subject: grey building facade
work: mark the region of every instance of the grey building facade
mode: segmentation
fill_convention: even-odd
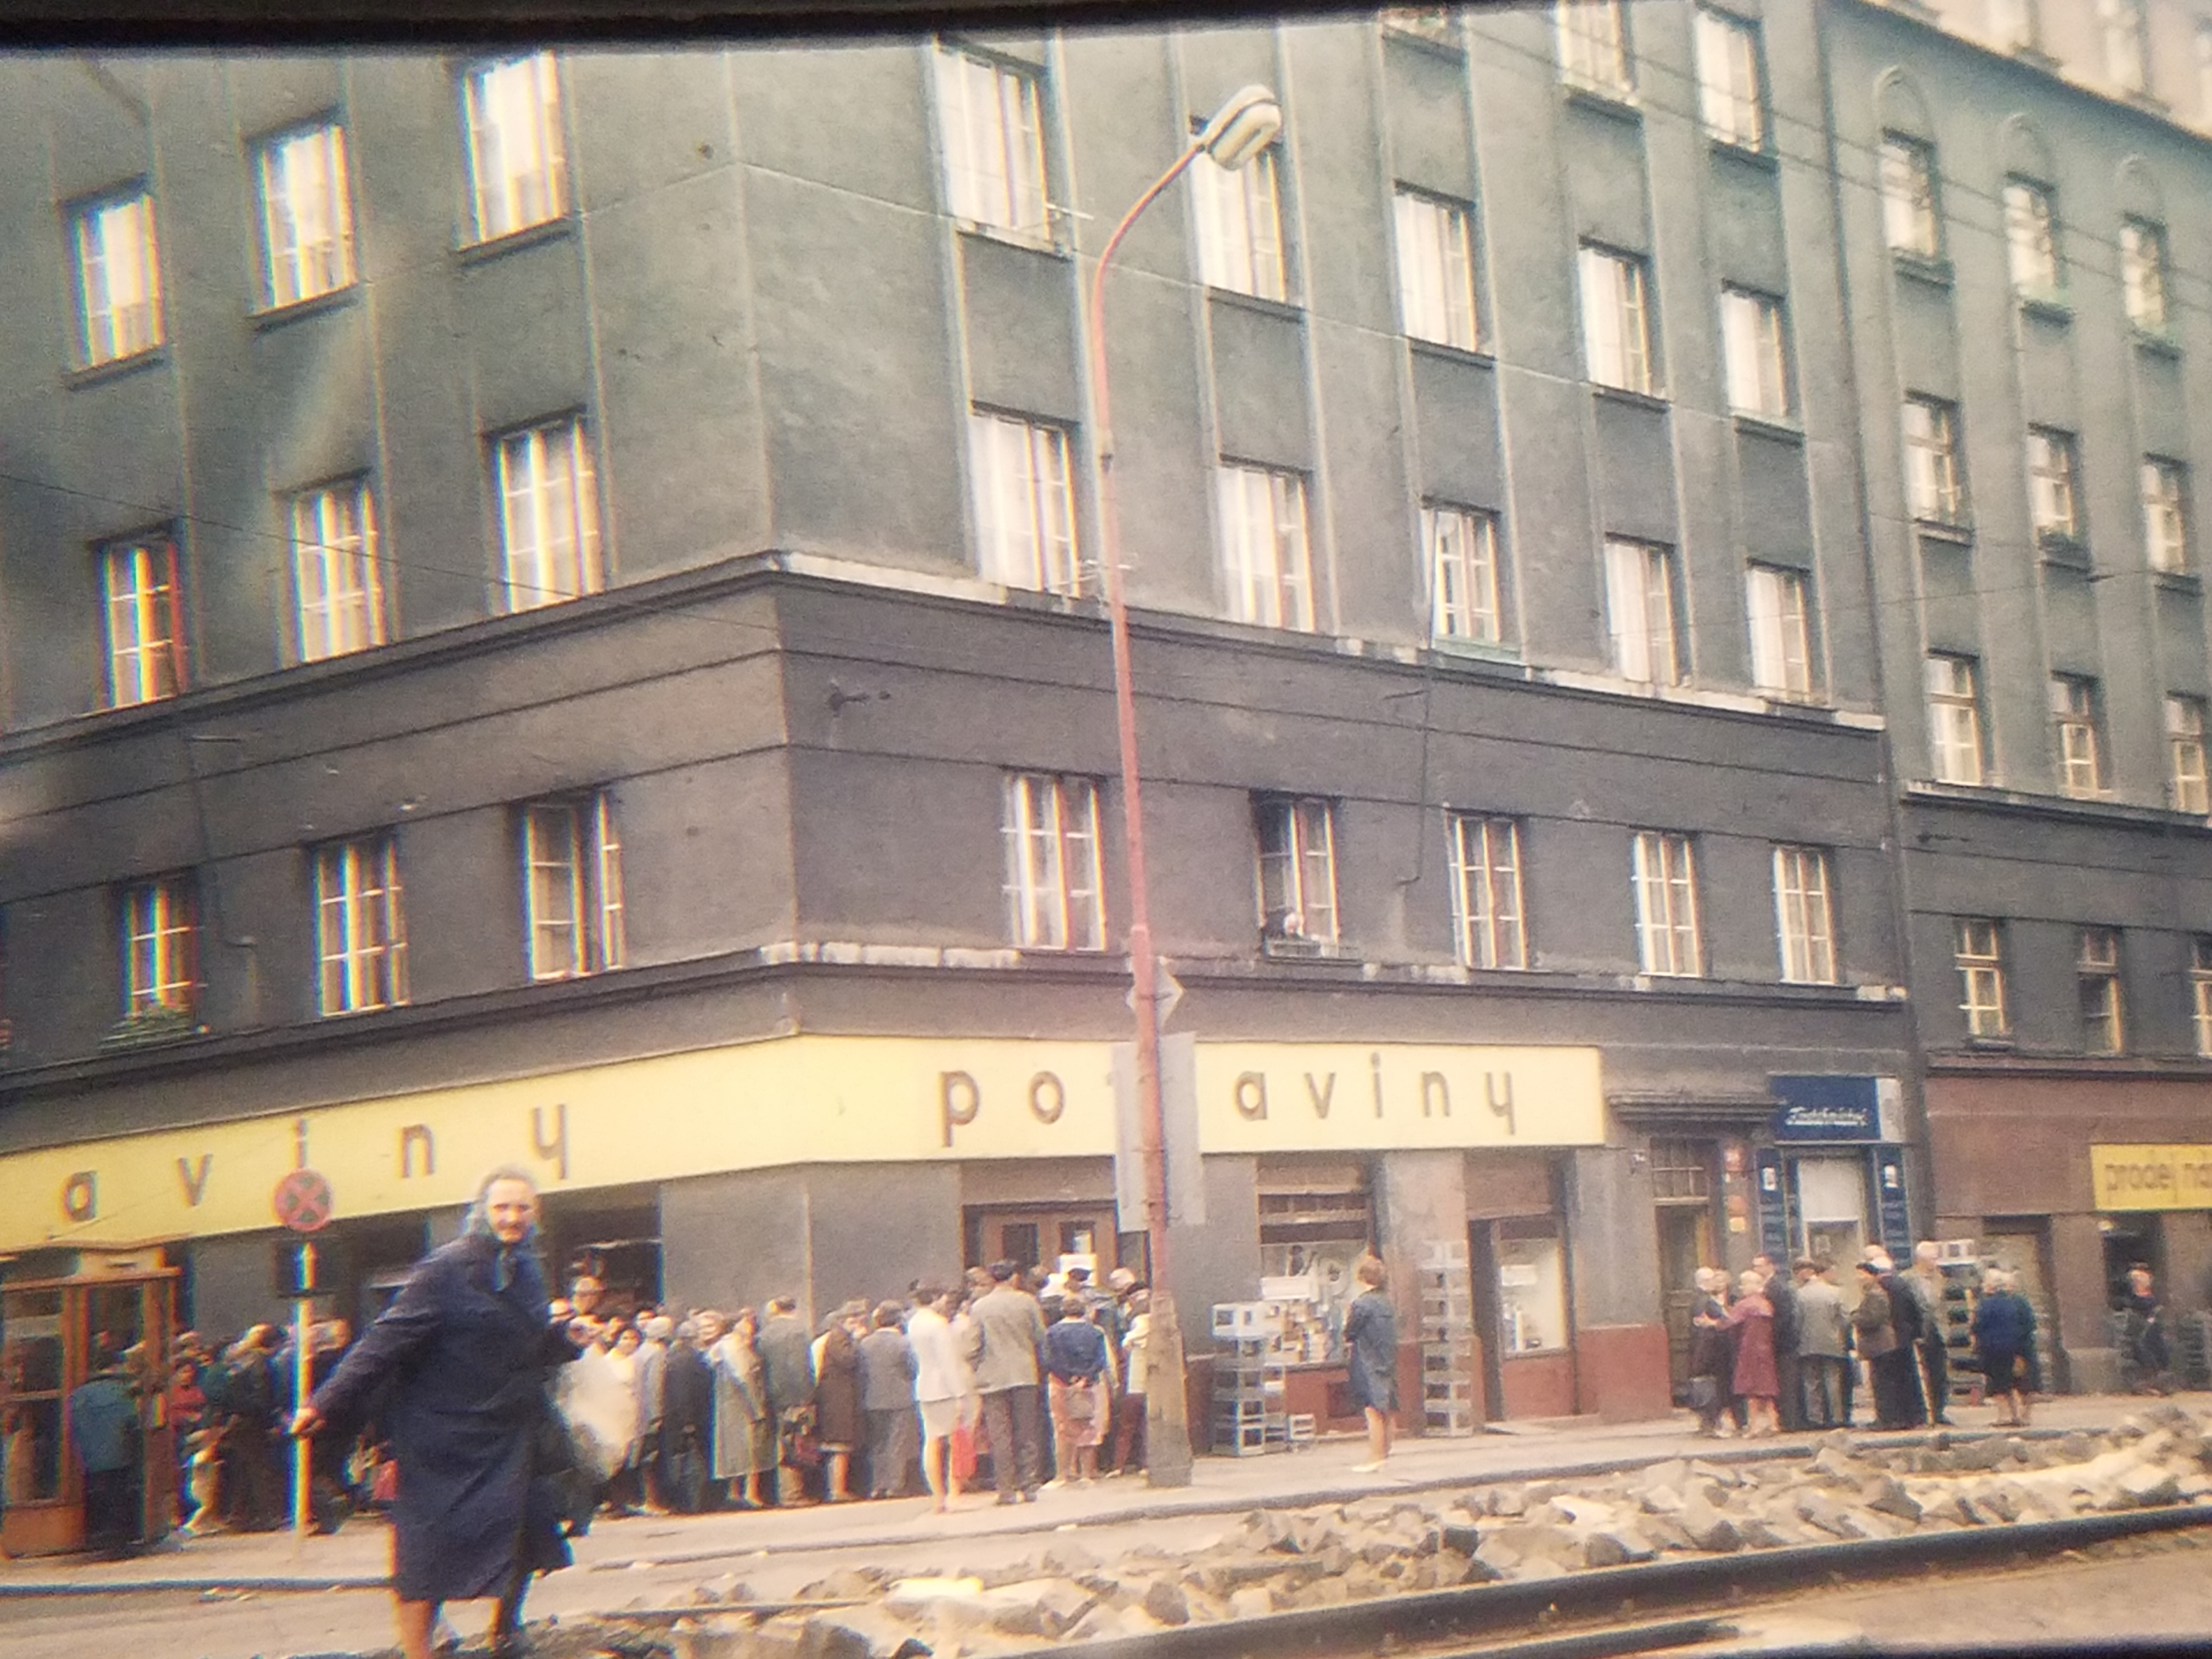
[[[1140,222],[1109,287],[1117,490],[1132,601],[1155,924],[1192,1037],[1205,1217],[1179,1226],[1175,1279],[1195,1351],[1209,1304],[1277,1293],[1313,1304],[1304,1407],[1328,1420],[1328,1320],[1352,1255],[1371,1243],[1398,1267],[1410,1337],[1418,1275],[1468,1266],[1480,1346],[1455,1398],[1481,1416],[1664,1411],[1695,1265],[1910,1239],[1929,1224],[1895,827],[1881,692],[1900,617],[1869,559],[1860,428],[1876,397],[1846,313],[1820,8],[1791,2],[1718,16],[1680,5],[1533,12],[771,49],[0,63],[15,141],[0,156],[0,788],[7,963],[0,1154],[21,1248],[163,1243],[189,1265],[191,1317],[222,1329],[267,1307],[272,1182],[300,1164],[331,1176],[351,1299],[409,1261],[486,1166],[516,1157],[544,1171],[553,1246],[682,1305],[799,1290],[815,1311],[1001,1255],[1142,1261],[1114,1210],[1109,1048],[1129,1024],[1085,290],[1106,228],[1237,86],[1274,88],[1285,133],[1256,170],[1196,173]]]

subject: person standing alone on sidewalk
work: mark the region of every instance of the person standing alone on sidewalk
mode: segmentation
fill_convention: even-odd
[[[1346,1315],[1344,1335],[1349,1359],[1350,1393],[1364,1414],[1369,1437],[1370,1461],[1354,1467],[1354,1473],[1372,1473],[1381,1470],[1392,1448],[1393,1415],[1397,1408],[1397,1344],[1395,1308],[1387,1291],[1387,1269],[1380,1259],[1370,1255],[1360,1258],[1354,1273],[1365,1289],[1353,1299]]]
[[[1015,1285],[1017,1265],[1002,1260],[990,1267],[994,1289],[974,1302],[971,1312],[981,1333],[981,1351],[975,1368],[1000,1504],[1035,1500],[1041,1480],[1041,1427],[1038,1397],[1040,1364],[1047,1334],[1039,1304]]]

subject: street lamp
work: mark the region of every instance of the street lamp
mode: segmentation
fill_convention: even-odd
[[[1105,591],[1110,628],[1120,754],[1123,848],[1129,885],[1129,950],[1135,1023],[1134,1063],[1150,1267],[1151,1334],[1147,1342],[1147,1479],[1155,1486],[1188,1485],[1191,1476],[1191,1449],[1183,1392],[1182,1347],[1170,1285],[1164,1115],[1161,1089],[1158,970],[1150,926],[1130,645],[1113,480],[1114,447],[1109,411],[1104,282],[1112,258],[1138,217],[1202,155],[1232,171],[1248,164],[1273,142],[1283,125],[1282,112],[1271,91],[1249,85],[1231,97],[1123,216],[1103,246],[1092,276],[1090,299],[1091,366]]]

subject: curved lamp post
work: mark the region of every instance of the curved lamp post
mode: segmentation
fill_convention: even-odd
[[[1129,951],[1135,1019],[1134,1066],[1145,1181],[1151,1293],[1151,1334],[1147,1342],[1147,1476],[1152,1486],[1188,1485],[1192,1455],[1183,1390],[1182,1346],[1170,1289],[1164,1121],[1161,1087],[1158,971],[1150,926],[1130,645],[1114,489],[1104,284],[1111,260],[1137,218],[1202,155],[1232,171],[1245,166],[1273,143],[1284,124],[1281,108],[1267,88],[1249,85],[1231,97],[1124,215],[1106,242],[1093,272],[1090,296],[1091,347],[1105,593],[1110,627],[1120,753],[1123,846],[1130,895]]]

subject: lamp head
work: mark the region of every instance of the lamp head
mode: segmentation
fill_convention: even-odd
[[[1206,125],[1198,136],[1198,143],[1211,159],[1224,168],[1234,171],[1245,166],[1276,139],[1284,124],[1283,112],[1272,91],[1260,85],[1248,85],[1232,95]]]

